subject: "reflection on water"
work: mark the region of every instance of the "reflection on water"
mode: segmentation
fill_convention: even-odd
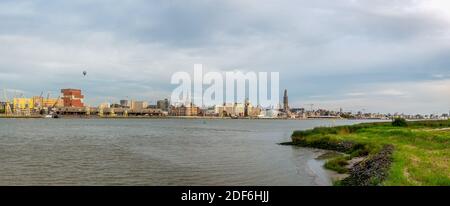
[[[0,119],[0,185],[316,185],[331,184],[314,158],[319,154],[317,150],[287,146],[280,146],[275,143],[288,141],[293,130],[310,128],[321,125],[350,124],[356,122],[340,120],[335,122],[331,120],[191,120],[172,119],[168,120],[145,119],[109,120],[99,119]]]

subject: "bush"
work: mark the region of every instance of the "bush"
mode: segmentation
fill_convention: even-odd
[[[347,159],[344,157],[339,157],[334,159],[333,159],[326,162],[324,166],[327,169],[329,169],[337,172],[341,174],[346,173],[348,172],[348,168],[345,167],[348,165]]]
[[[402,118],[397,118],[392,122],[392,126],[400,127],[404,127],[408,126],[408,124],[406,120]]]
[[[351,150],[347,152],[352,157],[358,157],[365,156],[369,155],[370,151],[369,145],[364,144],[360,143],[356,143],[351,149]]]
[[[416,127],[426,127],[437,128],[450,127],[450,120],[433,120],[431,121],[416,121],[408,122],[408,126],[411,127],[411,126]]]

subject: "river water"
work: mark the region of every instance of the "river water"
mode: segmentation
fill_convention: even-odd
[[[203,120],[172,119],[0,119],[0,185],[328,185],[332,183],[321,166],[322,162],[313,159],[323,151],[312,149],[278,145],[277,143],[290,141],[290,136],[294,130],[311,128],[317,126],[327,126],[358,123],[357,121],[341,120]]]

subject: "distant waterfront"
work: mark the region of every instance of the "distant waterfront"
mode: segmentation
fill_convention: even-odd
[[[240,117],[236,118],[230,117],[203,116],[125,116],[103,116],[103,117],[92,115],[88,116],[84,115],[62,115],[58,117],[61,119],[124,119],[122,120],[131,119],[183,119],[206,120],[228,120],[232,119],[245,120],[285,120],[304,121],[313,120],[336,121],[392,121],[392,119],[383,118],[352,118],[330,117],[320,117],[298,118],[269,118],[247,117]],[[3,114],[0,114],[0,119],[49,119],[44,116],[40,115],[22,116],[7,116]],[[405,118],[410,121],[433,120],[438,120],[440,119],[419,118],[421,119],[413,118],[411,119]]]
[[[320,154],[321,150],[281,146],[276,143],[289,141],[293,130],[312,128],[316,126],[327,126],[358,123],[362,121],[340,120],[275,121],[269,120],[221,120],[195,119],[188,121],[180,119],[56,119],[0,119],[0,153],[2,157],[0,171],[0,185],[328,185],[332,183],[321,166],[321,162],[313,159]]]
[[[103,117],[91,115],[92,116],[80,115],[60,115],[59,118],[64,119],[195,119],[220,120],[222,119],[226,120],[230,119],[253,120],[321,120],[319,119],[326,120],[383,120],[381,119],[348,119],[336,117],[330,117],[326,118],[322,117],[300,119],[298,118],[269,118],[247,117],[240,117],[236,118],[228,117],[203,116],[125,116],[127,117],[121,116],[103,116]],[[8,116],[0,114],[0,118],[19,119],[28,119],[26,118],[35,119],[49,119],[44,116],[40,115],[22,116]]]
[[[30,98],[18,97],[12,98],[12,102],[8,99],[5,91],[4,96],[5,102],[0,102],[0,118],[29,118],[50,117],[57,118],[61,117],[74,118],[161,118],[169,117],[172,118],[180,118],[227,119],[229,118],[236,119],[332,119],[387,120],[401,118],[412,120],[429,119],[438,120],[449,119],[449,113],[435,114],[423,114],[386,113],[388,114],[366,112],[364,109],[355,113],[351,111],[345,111],[341,108],[337,111],[319,108],[314,109],[312,103],[309,110],[302,108],[291,108],[288,102],[287,89],[284,90],[283,101],[283,105],[278,105],[266,107],[259,105],[254,105],[247,99],[243,102],[239,102],[218,104],[200,107],[192,102],[188,101],[184,103],[176,102],[172,105],[168,99],[158,100],[156,105],[149,105],[147,101],[139,101],[123,99],[118,103],[110,103],[106,102],[96,106],[85,105],[83,100],[84,96],[81,89],[61,89],[61,96],[55,99],[49,98],[49,93],[46,99],[41,95]]]

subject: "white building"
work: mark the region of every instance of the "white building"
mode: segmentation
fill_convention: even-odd
[[[280,113],[278,109],[262,109],[260,115],[257,116],[260,118],[277,118],[279,114]]]
[[[245,116],[245,105],[242,103],[226,103],[223,105],[215,105],[214,108],[214,112],[219,116]]]

